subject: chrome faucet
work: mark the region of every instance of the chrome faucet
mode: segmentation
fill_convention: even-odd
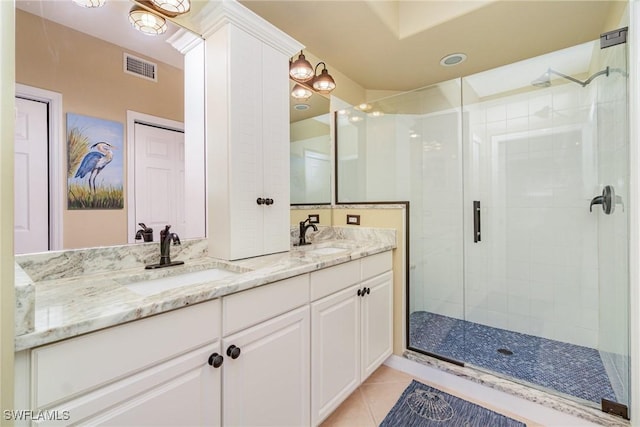
[[[300,228],[299,235],[299,246],[310,244],[311,243],[306,241],[306,233],[308,229],[309,228],[313,228],[314,231],[318,231],[318,229],[316,225],[310,222],[310,217],[305,220],[300,222],[299,224]],[[309,222],[308,224],[306,223]]]
[[[176,233],[169,232],[171,225],[166,225],[164,229],[160,231],[160,250],[161,254],[159,263],[145,266],[146,269],[152,269],[171,266],[184,264],[184,261],[171,261],[170,252],[171,242],[175,245],[181,244],[179,237]]]

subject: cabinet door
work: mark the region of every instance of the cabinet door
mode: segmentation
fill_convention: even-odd
[[[265,198],[263,176],[263,137],[262,100],[262,78],[255,78],[262,68],[262,42],[235,26],[230,26],[229,35],[231,46],[229,61],[229,93],[230,98],[228,106],[229,123],[227,172],[229,176],[229,188],[222,188],[229,200],[229,216],[223,219],[230,222],[230,259],[237,259],[261,255],[263,248],[263,217],[265,205],[257,205],[256,200],[260,197]],[[213,234],[219,225],[215,222]]]
[[[388,272],[362,283],[361,287],[368,289],[367,294],[362,300],[361,315],[361,328],[362,334],[361,347],[361,381],[363,381],[381,365],[392,352],[393,340],[393,277],[392,272]]]
[[[265,254],[289,250],[290,242],[290,159],[289,92],[289,80],[275,77],[288,75],[289,60],[285,55],[269,45],[263,44],[262,50],[263,104],[262,114],[263,137],[262,146],[264,163],[263,168],[264,193],[262,197],[272,199],[274,204],[263,205],[264,217],[263,229],[264,249]]]
[[[310,385],[309,356],[309,307],[305,306],[222,339],[225,359],[223,373],[223,426],[301,426],[309,424]],[[240,352],[234,360],[226,352],[231,346]]]
[[[68,413],[69,419],[53,423],[49,421],[35,422],[34,425],[66,425],[70,424],[95,425],[142,426],[179,426],[194,425],[219,426],[221,421],[220,410],[221,368],[215,368],[207,363],[213,353],[220,353],[220,341],[209,345],[173,359],[73,400],[61,404],[55,411],[60,414]]]
[[[361,287],[357,285],[326,297],[311,304],[311,312],[312,336],[311,340],[312,388],[312,425],[317,425],[340,405],[360,384],[360,306],[362,297],[358,296],[357,292]]]

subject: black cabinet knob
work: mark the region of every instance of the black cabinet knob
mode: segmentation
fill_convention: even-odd
[[[270,198],[266,198],[268,199],[265,199],[265,204],[268,206],[274,204],[274,200]]]
[[[240,348],[234,345],[232,345],[228,347],[227,351],[227,355],[233,359],[237,359],[240,356],[241,350]]]
[[[362,290],[358,289],[357,292],[357,296],[362,296]]]
[[[365,288],[367,294],[370,294],[370,288]]]
[[[260,197],[256,199],[256,201],[258,205],[262,205],[266,203],[265,199],[264,199]]]
[[[208,362],[209,365],[214,367],[215,368],[219,368],[223,363],[223,356],[217,353],[214,353],[209,357]]]

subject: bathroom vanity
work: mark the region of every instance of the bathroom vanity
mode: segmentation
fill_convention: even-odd
[[[16,337],[16,407],[34,410],[34,425],[67,425],[72,423],[108,425],[316,425],[324,419],[392,353],[392,253],[396,235],[385,241],[330,240],[282,253],[232,262],[206,258],[206,242],[185,242],[184,252],[176,253],[175,258],[185,257],[185,265],[151,272],[127,265],[137,256],[120,247],[117,257],[126,268],[98,272],[73,263],[76,275],[35,281],[33,329]],[[32,258],[24,261],[25,277],[40,262]],[[144,283],[159,284],[161,290],[136,286]],[[58,260],[87,254],[66,252]],[[229,273],[205,279],[209,271]],[[192,278],[190,283],[175,281],[178,277]],[[132,248],[144,251],[143,244]]]

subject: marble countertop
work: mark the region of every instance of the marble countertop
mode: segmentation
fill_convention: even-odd
[[[107,272],[87,272],[69,277],[59,274],[47,280],[32,279],[35,285],[33,309],[34,313],[33,326],[29,332],[20,333],[24,325],[16,325],[15,348],[19,351],[90,332],[249,289],[287,278],[368,256],[395,248],[395,233],[393,239],[371,240],[351,240],[347,238],[327,240],[302,248],[293,247],[291,251],[237,261],[224,261],[202,256],[187,258],[184,265],[154,270],[145,270],[140,266],[118,269]],[[222,268],[239,273],[230,277],[183,286],[147,296],[141,295],[127,288],[125,284],[212,268]],[[332,254],[315,254],[310,249],[327,246],[344,248],[344,251]],[[29,281],[21,277],[22,284]],[[172,258],[179,260],[179,255]]]

